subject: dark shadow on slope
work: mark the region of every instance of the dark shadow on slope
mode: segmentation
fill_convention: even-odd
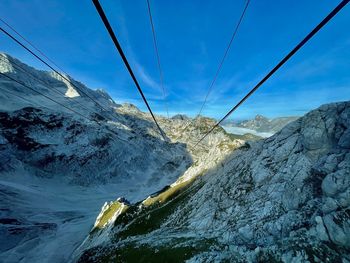
[[[177,178],[183,173],[185,168],[191,165],[192,159],[184,144],[164,142],[161,138],[144,133],[141,129],[136,131],[121,128],[112,123],[103,122],[99,125],[74,118],[68,114],[45,111],[42,109],[27,107],[17,111],[0,113],[0,125],[1,131],[0,135],[4,142],[0,146],[1,156],[12,156],[12,159],[20,161],[35,172],[38,176],[51,177],[57,175],[68,177],[74,182],[87,185],[95,181],[106,183],[115,177],[122,176],[126,178],[133,175],[131,170],[144,169],[142,173],[151,168],[150,164],[154,165],[153,170],[161,176],[163,171],[173,173],[173,177]],[[135,118],[131,121],[149,127],[153,126],[145,120]],[[10,169],[7,162],[1,162],[1,170]],[[94,177],[89,177],[90,173],[94,173]],[[183,167],[177,171],[180,166]]]

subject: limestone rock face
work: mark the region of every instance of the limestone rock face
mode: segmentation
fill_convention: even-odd
[[[250,149],[237,151],[227,160],[224,168],[209,172],[206,178],[207,182],[191,199],[188,206],[192,207],[192,214],[184,216],[180,211],[173,216],[184,224],[188,223],[195,231],[204,231],[201,221],[209,217],[208,210],[214,210],[217,216],[209,219],[206,228],[211,230],[222,242],[234,245],[238,248],[262,247],[265,254],[275,251],[278,259],[291,256],[296,258],[298,253],[302,253],[307,258],[318,253],[328,253],[332,259],[349,258],[348,249],[350,245],[350,157],[349,142],[350,102],[341,102],[322,106],[287,126],[274,136],[252,144]],[[333,251],[331,243],[338,247]],[[247,257],[247,253],[242,253],[242,257]]]
[[[211,246],[193,254],[188,262],[276,262],[348,262],[350,258],[349,250],[350,244],[350,157],[349,141],[350,102],[340,102],[322,106],[288,125],[272,137],[262,140],[249,143],[249,147],[243,147],[235,151],[216,167],[208,170],[202,179],[196,183],[192,193],[186,202],[182,202],[175,211],[171,211],[159,227],[143,234],[130,237],[135,247],[146,243],[154,249],[159,249],[165,246],[170,247],[179,240],[188,240],[181,245],[193,248],[210,241]],[[126,240],[105,244],[109,246],[118,246],[130,243]],[[118,227],[113,232],[117,240],[119,232]]]

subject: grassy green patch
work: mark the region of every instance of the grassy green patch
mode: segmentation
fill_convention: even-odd
[[[215,241],[211,240],[203,240],[195,242],[193,245],[182,245],[170,244],[166,246],[153,247],[148,245],[137,245],[133,243],[118,247],[95,248],[85,252],[81,257],[78,262],[115,262],[150,263],[148,262],[157,263],[177,263],[184,262],[202,251],[207,251]]]
[[[99,221],[99,223],[95,226],[93,230],[95,229],[99,229],[103,228],[108,221],[121,209],[122,210],[118,212],[121,214],[124,213],[128,208],[128,206],[123,204],[118,201],[114,201],[109,207],[103,214]]]
[[[117,219],[115,224],[124,224],[125,227],[116,234],[116,239],[124,239],[130,236],[134,236],[139,235],[146,234],[150,232],[159,228],[166,218],[174,212],[179,206],[184,205],[194,191],[198,190],[200,186],[199,184],[194,187],[188,188],[191,186],[179,188],[171,195],[168,191],[170,188],[166,191],[167,193],[161,198],[157,198],[154,200],[167,200],[167,202],[157,202],[149,203],[149,206],[145,208],[141,212],[137,212],[130,210],[130,213],[126,212]],[[171,196],[172,198],[171,200],[167,199]]]
[[[163,203],[172,198],[178,194],[184,189],[190,185],[194,180],[195,179],[193,179],[186,181],[182,182],[170,187],[156,196],[145,199],[142,203],[144,206],[148,207],[158,203]]]

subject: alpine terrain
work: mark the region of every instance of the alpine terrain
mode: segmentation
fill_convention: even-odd
[[[167,191],[131,205],[119,200],[115,202],[109,207],[104,207],[94,227],[82,245],[81,250],[80,262],[134,262],[181,262],[185,260],[189,262],[349,262],[350,256],[350,102],[341,102],[322,106],[288,125],[275,135],[269,138],[246,144],[228,155],[214,167],[203,171],[204,175],[175,197],[167,200]],[[112,219],[106,224],[100,223],[107,215]],[[108,215],[112,206],[116,207],[114,214]]]
[[[2,52],[0,56],[0,256],[1,262],[310,262],[350,262],[350,102],[341,102],[324,105],[290,122],[274,135],[266,139],[250,134],[230,134],[219,126],[198,145],[198,140],[215,124],[216,120],[203,116],[193,119],[181,114],[170,118],[155,116],[165,135],[160,134],[150,115],[131,104],[117,104],[104,90],[93,90],[66,75],[37,70]]]
[[[128,202],[134,203],[173,184],[179,177],[190,178],[217,164],[223,156],[245,143],[242,137],[234,138],[222,129],[209,136],[209,140],[192,149],[194,145],[216,120],[201,117],[185,130],[192,120],[175,118],[169,119],[157,115],[158,121],[166,134],[166,141],[162,138],[148,113],[143,113],[131,104],[117,104],[102,90],[92,90],[67,76],[62,77],[55,73],[37,70],[2,52],[0,56],[0,146],[0,257],[2,262],[64,262],[72,260],[72,254],[81,244],[93,226],[96,218],[105,202],[122,197],[127,198]]]

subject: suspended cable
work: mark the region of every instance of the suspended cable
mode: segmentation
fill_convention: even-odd
[[[27,39],[12,26],[7,22],[4,19],[0,18],[1,23],[2,22],[9,28],[14,32],[22,39],[38,52],[45,58],[54,65],[62,72],[68,76],[69,74],[66,72],[51,59],[42,51]],[[28,74],[32,75],[32,77],[37,79],[38,81],[43,82],[43,81],[37,78],[32,74],[24,69],[20,66],[14,62],[12,60],[12,62]],[[83,105],[77,101],[74,101],[82,107],[86,109]],[[82,92],[78,89],[83,95],[84,93]],[[96,103],[95,100],[94,102]],[[98,114],[97,112],[96,114]],[[69,82],[70,84],[70,81]]]
[[[56,88],[52,86],[51,86],[47,83],[46,83],[42,80],[24,68],[14,61],[11,61],[11,64],[17,69],[30,76],[35,80],[45,86],[48,87],[50,86],[50,89],[56,92],[57,94],[61,95],[65,98],[69,101],[70,100],[66,97],[65,96],[65,94]],[[88,111],[91,111],[87,107],[78,101],[76,100],[71,101],[77,104],[84,109]],[[100,114],[92,110],[91,112],[97,115],[98,116],[102,117]],[[5,62],[6,62],[4,58],[0,54],[0,59]]]
[[[152,31],[153,41],[155,51],[157,62],[159,73],[160,79],[160,83],[163,93],[163,98],[165,103],[166,113],[167,111],[167,116],[169,119],[169,115],[168,106],[166,100],[166,94],[164,85],[164,81],[162,68],[161,66],[159,52],[157,43],[155,30],[153,21],[151,9],[149,0],[147,0],[147,4],[149,17]]]
[[[221,70],[225,60],[227,56],[233,41],[243,20],[245,14],[250,2],[250,0],[247,0],[241,15],[237,24],[230,39],[229,43],[219,64],[219,66],[209,87],[203,103],[198,114],[197,113],[197,118],[201,114],[204,107],[207,101],[209,95],[214,85]]]
[[[41,92],[29,86],[24,83],[13,78],[4,73],[0,72],[0,76],[1,75],[29,89],[53,102],[58,104],[66,109],[75,113],[82,117],[87,119],[90,120],[90,119],[78,112],[72,109],[57,101],[48,96]]]
[[[3,88],[4,87],[0,86],[1,89],[5,92],[12,95],[17,97],[29,103],[29,104],[33,104],[38,106],[42,106],[37,103],[32,101],[31,101],[26,98],[15,93]]]
[[[164,140],[166,140],[164,133],[160,127],[152,111],[142,90],[133,72],[123,51],[121,47],[105,14],[98,0],[93,0],[94,5],[108,32],[124,63],[137,88],[140,94],[150,113],[156,125],[160,132],[160,133]]]
[[[284,64],[302,47],[325,25],[347,4],[350,0],[342,0],[340,4],[323,19],[305,38],[286,55],[268,74],[248,93],[218,122],[196,143],[194,147],[195,147],[215,129],[223,121],[229,116],[243,103],[266,81]]]
[[[0,30],[14,41],[19,45],[25,49],[35,57],[47,66],[57,74],[68,82],[81,93],[83,94],[91,100],[104,111],[108,112],[108,110],[106,109],[89,95],[78,87],[68,78],[59,72],[55,69],[49,64],[41,58],[26,46],[17,39],[7,31],[1,27],[0,26]]]
[[[22,67],[17,63],[15,61],[11,61],[11,63],[15,68],[19,69],[24,73],[31,76],[32,78],[38,82],[43,83],[41,84],[45,87],[50,87],[50,89],[54,90],[56,93],[64,96],[65,94],[59,90],[54,87],[50,86],[42,80],[37,77],[33,74]],[[38,106],[42,106],[19,95],[11,92],[7,90],[3,90],[6,92],[13,95],[18,97],[32,104],[34,104]],[[77,101],[73,101],[75,102],[81,106],[81,107],[89,112],[90,110],[82,104]],[[93,119],[89,119],[88,117],[84,116],[84,117],[90,121],[95,121],[98,125],[102,126],[101,125],[97,120]],[[98,113],[93,111],[92,111],[91,112],[97,115],[95,116],[99,118],[105,118]],[[111,132],[115,134],[115,132],[110,129],[109,129],[107,125],[105,128]],[[6,62],[3,57],[3,56],[0,55],[0,60]],[[129,141],[122,139],[117,136],[116,136],[118,139],[127,142]],[[67,97],[67,101],[69,101],[68,99]]]
[[[239,19],[234,29],[229,42],[226,48],[223,56],[221,59],[218,67],[208,89],[204,100],[199,111],[193,120],[188,123],[185,127],[182,132],[183,133],[198,119],[202,112],[209,96],[212,90],[220,72],[223,66],[225,60],[228,54],[232,44],[236,36],[240,26],[244,18],[246,12],[250,3],[250,0],[247,0]]]
[[[1,72],[0,73],[0,74],[8,79],[13,81],[30,90],[38,94],[55,103],[76,114],[83,118],[89,120],[87,121],[92,121],[96,122],[99,126],[102,126],[102,124],[96,120],[95,119],[91,119],[84,115],[65,105],[53,99],[41,92],[29,86],[22,82],[15,79],[8,75]],[[107,129],[113,133],[117,139],[127,142],[129,142],[123,139],[122,139],[117,136],[116,135],[114,131],[112,131],[106,127]],[[24,98],[18,95],[14,95],[21,98]],[[28,101],[28,99],[24,99],[27,101]]]
[[[44,57],[50,62],[54,65],[60,70],[67,75],[69,75],[51,59],[43,52],[28,40],[21,34],[12,26],[1,18],[0,17],[0,21],[1,21],[9,28],[14,32],[23,40],[27,43]]]

